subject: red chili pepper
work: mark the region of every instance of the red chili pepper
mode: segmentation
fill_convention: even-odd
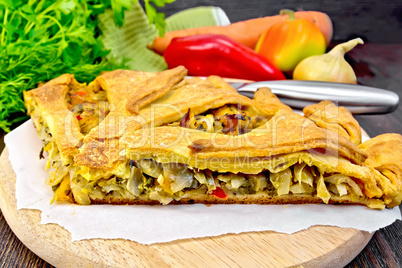
[[[76,93],[77,95],[82,97],[83,96],[87,93],[84,91],[77,91]]]
[[[227,197],[226,193],[219,187],[215,187],[217,188],[211,192],[211,195],[215,196],[219,198],[223,199]]]
[[[206,34],[204,35],[197,35],[178,38],[174,38],[164,52],[164,56],[169,68],[174,68],[180,65],[186,66],[189,75],[198,76],[203,76],[216,75],[229,78],[237,78],[257,81],[268,80],[284,80],[285,77],[283,73],[266,59],[251,49],[223,35]]]
[[[79,120],[82,120],[82,117],[79,115],[78,115],[75,117]]]

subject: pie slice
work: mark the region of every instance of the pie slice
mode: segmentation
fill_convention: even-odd
[[[247,203],[270,204],[306,203],[343,203],[362,204],[374,208],[393,207],[401,202],[401,175],[402,159],[401,150],[390,151],[378,166],[370,164],[380,155],[379,146],[390,149],[393,147],[402,148],[402,137],[397,134],[384,134],[362,144],[360,149],[349,140],[335,132],[319,127],[309,120],[297,114],[284,111],[279,113],[266,123],[264,131],[257,129],[241,136],[232,136],[208,133],[181,128],[161,127],[150,130],[129,131],[122,139],[126,149],[127,167],[130,171],[126,186],[124,179],[120,181],[120,186],[130,193],[123,197],[109,197],[108,202],[143,204],[159,202],[164,203]],[[102,203],[106,199],[95,197],[95,202]]]
[[[398,134],[384,134],[360,144],[360,127],[349,112],[328,102],[306,107],[304,116],[295,113],[285,105],[267,88],[262,88],[256,92],[254,100],[239,94],[220,77],[212,76],[205,79],[197,78],[186,78],[186,71],[182,66],[174,69],[156,74],[121,70],[104,73],[88,85],[78,83],[71,75],[64,75],[24,94],[27,108],[44,143],[44,151],[48,152],[50,175],[47,183],[52,186],[55,194],[53,201],[68,201],[84,205],[104,203],[118,204],[223,203],[285,204],[292,203],[346,203],[366,205],[371,208],[380,209],[400,205],[402,197],[402,137]]]
[[[88,85],[78,83],[72,75],[66,74],[24,94],[27,108],[44,143],[43,151],[49,154],[47,166],[50,175],[46,182],[54,188],[56,201],[70,200],[76,202],[71,193],[71,180],[78,170],[87,168],[100,169],[104,177],[114,169],[117,173],[125,159],[121,154],[122,149],[118,142],[127,129],[137,129],[172,124],[180,127],[180,123],[192,128],[197,128],[212,132],[221,131],[230,134],[248,131],[263,124],[270,116],[251,100],[239,94],[220,77],[196,78],[184,79],[186,71],[182,66],[177,68],[156,74],[136,71],[120,70],[104,73]]]
[[[162,126],[157,128],[128,131],[120,141],[124,146],[125,159],[122,163],[121,173],[110,173],[108,178],[99,178],[94,182],[93,169],[82,169],[75,178],[79,186],[74,196],[83,195],[81,199],[93,203],[134,204],[205,203],[249,203],[268,204],[309,203],[341,203],[360,204],[379,209],[396,206],[401,203],[401,178],[402,156],[399,151],[395,151],[376,165],[371,164],[378,156],[380,146],[390,152],[392,148],[402,148],[402,137],[397,134],[388,134],[376,137],[358,147],[349,140],[335,132],[319,127],[313,122],[298,114],[292,112],[280,111],[262,127],[243,135],[236,136],[212,133],[180,127]]]

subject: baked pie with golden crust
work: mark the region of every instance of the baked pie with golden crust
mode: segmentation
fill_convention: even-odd
[[[360,204],[379,209],[395,207],[402,202],[402,136],[398,134],[383,134],[362,143],[360,126],[348,110],[326,101],[306,107],[300,115],[284,104],[267,88],[258,89],[253,100],[241,95],[220,77],[213,76],[203,79],[196,77],[186,77],[187,69],[180,67],[155,74],[137,71],[119,70],[104,73],[87,85],[77,82],[72,75],[66,74],[24,93],[25,104],[43,142],[43,151],[47,152],[49,176],[46,182],[54,189],[54,201],[60,202],[67,201],[84,205],[106,203],[118,204],[225,203],[252,203],[261,204],[336,203]]]

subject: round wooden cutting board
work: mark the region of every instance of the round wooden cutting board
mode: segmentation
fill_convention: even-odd
[[[107,240],[101,239],[84,240],[72,242],[70,233],[59,225],[53,224],[40,225],[40,210],[16,210],[15,185],[16,177],[8,158],[8,151],[6,147],[0,158],[0,207],[8,223],[15,234],[29,249],[48,262],[58,267],[147,267],[151,266],[166,267],[257,267],[288,267],[292,266],[313,267],[342,267],[351,261],[366,245],[372,236],[370,233],[351,229],[323,226],[316,226],[290,235],[271,231],[245,233],[236,235],[232,234],[194,239],[189,239],[149,245],[144,245],[131,241],[120,239]]]

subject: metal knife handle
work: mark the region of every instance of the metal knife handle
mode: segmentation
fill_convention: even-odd
[[[244,85],[237,85],[237,89],[240,93],[253,98],[254,93],[258,88],[265,87],[269,87],[275,95],[276,95],[286,104],[294,108],[301,109],[308,105],[319,102],[323,100],[330,100],[340,106],[344,106],[349,109],[352,113],[357,114],[384,113],[388,113],[394,111],[397,107],[399,103],[399,98],[397,94],[387,90],[366,86],[349,84],[314,81],[282,80],[278,81],[269,81],[257,82]]]

